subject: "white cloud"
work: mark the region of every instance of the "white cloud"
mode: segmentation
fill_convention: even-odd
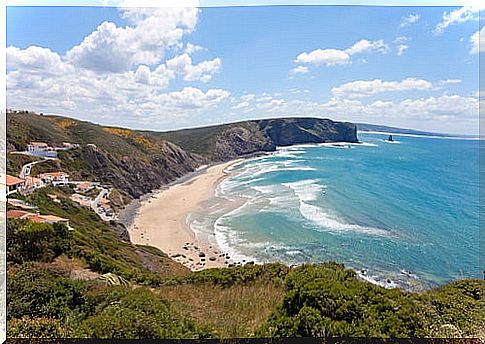
[[[113,22],[104,22],[98,26],[96,30],[84,38],[82,42],[68,51],[66,55],[67,61],[74,65],[99,72],[123,72],[131,69],[133,65],[140,64],[153,65],[159,63],[163,58],[167,50],[181,46],[183,36],[192,32],[197,24],[198,8],[131,8],[123,10],[122,15],[132,26],[118,27]]]
[[[442,21],[435,26],[434,32],[439,34],[444,32],[449,26],[474,20],[478,21],[479,17],[479,12],[484,9],[484,5],[480,5],[478,0],[476,3],[461,7],[455,10],[448,12],[444,12],[443,15]]]
[[[335,49],[317,49],[310,52],[303,52],[297,56],[294,62],[305,64],[313,64],[319,66],[323,65],[327,66],[331,66],[349,64],[351,61],[351,56],[355,54],[369,52],[388,53],[389,47],[384,42],[383,40],[371,41],[364,39],[357,42],[351,47],[345,50]]]
[[[475,54],[485,52],[485,26],[483,27],[482,27],[480,31],[475,32],[470,38],[471,47],[470,52],[470,54]]]
[[[398,56],[402,56],[404,53],[409,47],[409,46],[405,44],[401,44],[397,46],[397,54]]]
[[[309,71],[308,67],[304,66],[298,66],[290,70],[290,75],[303,74],[305,74],[309,72]]]
[[[169,60],[166,63],[168,69],[173,71],[177,74],[183,75],[185,81],[199,81],[206,82],[210,80],[214,74],[220,71],[221,65],[222,63],[220,58],[216,58],[212,60],[208,61],[204,61],[196,65],[192,65],[192,60],[188,53],[184,53]]]
[[[36,46],[31,46],[23,50],[13,46],[9,46],[6,50],[6,55],[7,69],[20,69],[29,71],[42,72],[52,74],[64,73],[69,67],[62,61],[60,56],[56,53],[47,48],[44,48]]]
[[[339,97],[358,98],[372,96],[379,93],[400,91],[421,90],[428,90],[432,88],[432,84],[428,81],[414,78],[408,78],[401,81],[384,81],[377,79],[368,81],[360,80],[347,83],[331,89],[331,92],[334,96]]]
[[[255,97],[255,95],[253,94],[246,94],[242,96],[241,95],[241,99],[242,101],[246,101],[248,102],[254,99]]]
[[[196,45],[189,43],[188,42],[184,51],[190,55],[191,55],[196,52],[204,50],[204,48],[202,46]]]
[[[458,84],[462,82],[462,80],[458,79],[447,79],[445,80],[440,80],[438,83],[438,84],[443,85]]]
[[[85,119],[115,124],[122,122],[128,125],[131,120],[134,126],[153,125],[154,121],[160,125],[182,124],[187,116],[214,108],[228,99],[230,93],[226,90],[211,88],[204,90],[194,87],[184,87],[180,90],[170,92],[166,91],[172,81],[178,77],[188,81],[208,82],[221,68],[222,62],[220,58],[194,63],[189,53],[197,52],[203,48],[189,43],[184,47],[181,37],[195,30],[198,9],[188,8],[137,9],[121,9],[122,16],[130,25],[118,28],[114,23],[105,22],[79,44],[71,49],[63,56],[46,48],[32,46],[26,49],[7,47],[7,105],[12,108],[27,108],[40,112],[79,116]],[[166,61],[164,56],[168,51],[176,56]]]
[[[175,109],[193,109],[210,108],[218,104],[229,97],[231,95],[228,91],[221,89],[211,89],[206,92],[194,87],[186,87],[179,91],[161,94],[157,98],[165,107]]]
[[[383,40],[373,41],[371,41],[364,39],[357,42],[350,48],[345,50],[346,54],[352,55],[358,53],[370,52],[373,51],[381,53],[386,53],[389,51],[389,47],[385,44]]]
[[[402,56],[404,53],[409,47],[410,46],[406,43],[410,40],[409,37],[403,36],[399,36],[394,40],[394,44],[396,45],[397,56]]]
[[[400,27],[405,27],[411,25],[415,23],[420,19],[420,15],[418,14],[411,14],[407,16],[402,18],[401,20]]]
[[[323,65],[330,66],[349,63],[350,57],[347,53],[341,50],[335,49],[318,49],[308,53],[304,52],[297,56],[295,63],[307,63],[317,65]]]
[[[240,102],[232,107],[232,109],[239,109],[246,108],[250,106],[250,103],[247,101],[243,101],[241,102]]]

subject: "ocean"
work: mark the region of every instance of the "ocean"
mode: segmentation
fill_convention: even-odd
[[[206,203],[203,212],[190,214],[187,221],[196,234],[205,236],[229,254],[233,260],[244,262],[281,262],[287,264],[314,263],[336,261],[356,270],[362,278],[387,287],[402,287],[413,291],[436,286],[457,279],[482,277],[479,265],[479,140],[402,136],[393,135],[395,142],[386,142],[388,135],[359,132],[359,144],[325,144],[303,145],[280,148],[274,153],[242,161],[229,169],[230,175],[218,185],[215,197]]]

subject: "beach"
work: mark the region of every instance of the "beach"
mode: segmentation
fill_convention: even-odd
[[[232,263],[225,253],[220,250],[214,243],[210,243],[206,238],[197,237],[189,227],[186,221],[188,214],[201,209],[201,204],[214,196],[215,188],[227,175],[226,169],[242,159],[232,160],[232,161],[203,168],[191,177],[178,183],[173,184],[166,188],[158,191],[141,201],[129,229],[131,241],[136,244],[147,245],[156,247],[177,261],[194,271],[210,268],[227,266]]]

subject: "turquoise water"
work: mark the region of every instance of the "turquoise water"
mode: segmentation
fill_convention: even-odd
[[[305,145],[283,148],[273,154],[244,161],[230,168],[231,174],[218,186],[215,199],[208,203],[205,213],[194,214],[188,219],[195,232],[206,235],[236,260],[242,261],[271,262],[278,261],[290,264],[309,262],[338,261],[360,272],[362,277],[385,286],[399,286],[415,289],[441,284],[454,279],[474,277],[482,278],[478,262],[479,238],[479,174],[478,151],[479,141],[420,137],[394,136],[395,143],[384,142],[387,135],[360,133],[358,138],[363,144],[329,145]]]

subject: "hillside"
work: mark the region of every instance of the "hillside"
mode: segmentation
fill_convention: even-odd
[[[357,142],[355,124],[335,122],[327,119],[295,118],[249,121],[230,124],[162,133],[101,126],[86,122],[58,116],[45,116],[29,113],[7,114],[7,146],[9,152],[24,150],[29,142],[38,141],[45,142],[53,146],[58,146],[65,142],[75,143],[81,146],[77,149],[59,152],[59,160],[34,165],[33,173],[61,170],[68,172],[74,180],[93,180],[112,185],[129,198],[137,198],[194,170],[202,164],[229,160],[237,157],[264,151],[274,151],[276,147],[296,144],[340,141]],[[7,164],[8,172],[17,175],[23,163],[33,160],[29,157],[8,154]]]
[[[278,146],[284,146],[307,143],[340,142],[358,142],[355,125],[351,123],[337,122],[328,119],[306,118],[281,118],[277,119],[253,120],[213,126],[160,133],[146,132],[149,136],[159,137],[177,144],[186,150],[203,156],[215,161],[223,161],[243,155],[250,154],[261,151],[273,151]]]
[[[67,171],[73,180],[93,180],[112,185],[131,198],[137,198],[179,177],[195,170],[195,168],[206,160],[194,154],[186,152],[176,145],[155,137],[149,137],[131,130],[99,126],[91,123],[55,116],[43,116],[32,114],[8,114],[7,119],[7,143],[9,151],[24,150],[27,144],[32,141],[42,141],[54,146],[60,145],[64,142],[77,143],[81,148],[59,152],[59,160],[36,165],[32,173],[59,170]],[[11,174],[19,169],[17,160],[22,159],[9,153],[7,161]]]

